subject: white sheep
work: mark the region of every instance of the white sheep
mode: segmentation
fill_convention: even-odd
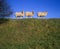
[[[45,17],[46,16],[48,12],[38,12],[37,15],[39,17]]]
[[[25,13],[26,17],[32,17],[34,14],[33,10],[32,12],[27,12]]]
[[[24,11],[20,12],[16,12],[15,14],[17,19],[18,16],[19,17],[23,17],[24,15]]]

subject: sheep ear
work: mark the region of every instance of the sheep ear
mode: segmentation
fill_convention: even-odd
[[[34,14],[34,11],[31,12]]]
[[[22,14],[24,12],[22,9]]]

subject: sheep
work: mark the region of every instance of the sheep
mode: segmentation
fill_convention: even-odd
[[[46,16],[48,12],[38,12],[37,15],[39,17],[45,17]]]
[[[26,17],[32,17],[34,14],[33,10],[32,12],[28,12],[24,13],[26,14]]]
[[[24,11],[20,12],[16,12],[15,14],[17,19],[18,16],[19,17],[23,17],[24,15]]]

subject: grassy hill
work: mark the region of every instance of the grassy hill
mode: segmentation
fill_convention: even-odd
[[[60,49],[60,19],[22,19],[20,20],[10,20],[4,23],[0,22],[3,24],[0,24],[0,49]]]

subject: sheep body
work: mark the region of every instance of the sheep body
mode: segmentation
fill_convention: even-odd
[[[29,17],[27,16],[32,17],[34,14],[34,12],[26,12],[26,16]]]
[[[40,17],[43,17],[47,15],[47,12],[38,12],[38,14],[36,14]]]
[[[17,12],[15,13],[16,17],[23,17],[24,16],[24,12]]]

